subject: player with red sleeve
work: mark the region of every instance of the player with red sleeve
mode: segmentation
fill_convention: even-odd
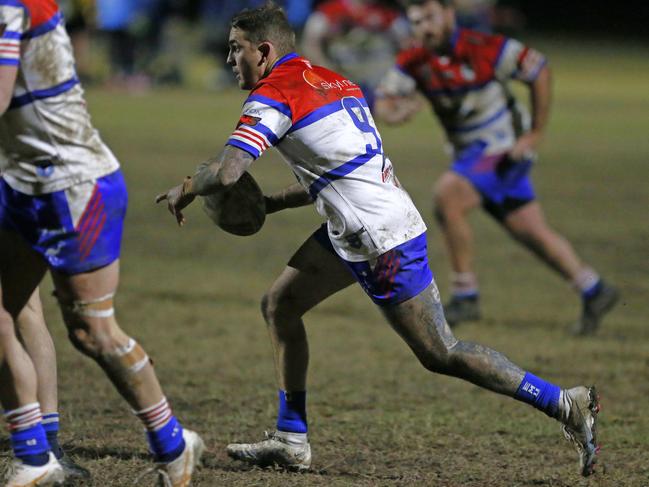
[[[452,297],[445,309],[450,324],[480,319],[478,284],[473,267],[473,238],[466,213],[480,205],[516,239],[572,284],[582,297],[582,315],[575,329],[577,334],[590,334],[596,331],[602,318],[618,301],[618,291],[603,281],[597,272],[579,258],[568,241],[547,224],[533,188],[530,171],[536,158],[536,148],[542,138],[548,121],[551,93],[549,69],[544,55],[516,40],[497,35],[490,35],[457,27],[450,0],[415,0],[408,2],[407,15],[420,45],[399,53],[396,66],[380,83],[376,108],[377,117],[389,123],[404,123],[419,109],[417,91],[428,100],[441,124],[453,153],[453,164],[438,180],[435,191],[436,216],[443,232],[452,267]],[[531,117],[526,108],[515,99],[509,86],[511,79],[524,83],[529,89],[532,109]]]
[[[299,182],[281,192],[266,197],[268,213],[312,203],[326,223],[305,240],[262,299],[262,312],[272,340],[279,389],[277,430],[258,443],[229,444],[227,451],[232,458],[259,466],[276,465],[297,470],[309,469],[311,462],[306,409],[306,389],[309,349],[302,315],[332,295],[357,281],[396,332],[405,340],[424,367],[433,372],[454,376],[526,403],[557,419],[580,449],[583,475],[591,474],[597,448],[595,425],[599,405],[594,387],[563,389],[521,369],[495,350],[456,339],[445,320],[440,296],[428,264],[425,226],[420,215],[396,177],[363,94],[352,80],[316,65],[295,53],[294,35],[282,10],[270,3],[262,7],[242,12],[231,21],[229,62],[242,89],[251,90],[234,131],[220,155],[201,164],[195,174],[156,198],[158,202],[165,201],[179,224],[186,223],[182,211],[199,195],[224,195],[259,156],[270,146],[277,148]]]

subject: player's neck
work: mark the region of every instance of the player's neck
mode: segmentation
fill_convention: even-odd
[[[272,71],[278,62],[278,61],[283,57],[276,54],[271,58],[269,55],[269,60],[267,64],[267,68],[266,69],[263,78],[267,77]]]

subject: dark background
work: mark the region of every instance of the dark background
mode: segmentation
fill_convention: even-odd
[[[574,0],[500,0],[499,5],[516,7],[525,15],[527,28],[537,31],[553,31],[579,34],[588,33],[598,35],[649,39],[649,1],[634,1]]]

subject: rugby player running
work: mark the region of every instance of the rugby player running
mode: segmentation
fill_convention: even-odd
[[[452,266],[452,297],[445,307],[447,321],[452,325],[480,318],[478,279],[473,268],[474,250],[473,236],[466,214],[480,205],[514,238],[570,283],[582,297],[582,314],[573,331],[580,335],[592,334],[597,330],[602,318],[618,301],[618,290],[602,280],[595,270],[580,259],[569,242],[548,225],[530,179],[530,171],[536,158],[535,151],[544,134],[549,117],[551,94],[550,70],[543,55],[515,40],[498,35],[485,34],[457,27],[452,0],[408,0],[407,14],[419,45],[401,52],[397,58],[397,65],[378,86],[375,110],[376,119],[395,124],[404,123],[416,113],[421,105],[417,92],[426,97],[443,127],[453,151],[453,164],[437,181],[435,192],[435,214],[442,230]],[[531,117],[524,106],[517,102],[508,86],[511,79],[522,81],[529,90],[532,110]]]
[[[165,201],[180,226],[186,222],[182,211],[199,195],[225,193],[269,146],[276,147],[300,182],[279,193],[267,196],[267,213],[312,203],[328,222],[313,233],[296,252],[262,299],[262,309],[273,345],[279,392],[278,429],[258,443],[228,445],[229,456],[254,465],[278,465],[292,469],[308,469],[311,463],[311,451],[307,436],[306,385],[309,350],[302,315],[327,298],[357,280],[427,370],[460,378],[484,388],[530,404],[563,424],[564,432],[579,448],[582,475],[591,475],[597,452],[595,425],[599,404],[594,386],[563,389],[521,369],[499,353],[485,347],[456,339],[446,322],[440,297],[427,261],[426,228],[420,215],[396,177],[361,90],[351,81],[327,69],[315,66],[295,53],[295,37],[282,10],[271,3],[253,10],[245,10],[231,20],[229,62],[241,88],[249,91],[239,122],[220,155],[201,164],[196,173],[165,193],[158,195],[156,201]]]

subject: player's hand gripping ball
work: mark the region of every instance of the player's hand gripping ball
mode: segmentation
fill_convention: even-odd
[[[248,172],[244,172],[240,178],[224,195],[209,195],[201,197],[203,210],[212,221],[220,228],[229,233],[240,236],[247,236],[255,234],[261,229],[265,221],[266,213],[265,201],[262,190],[254,179]]]

